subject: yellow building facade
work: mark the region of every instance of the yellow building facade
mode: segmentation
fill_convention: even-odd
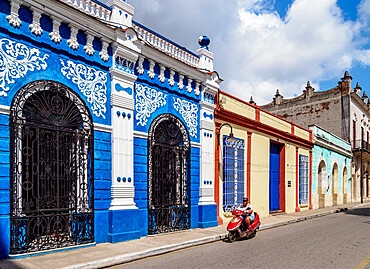
[[[259,107],[241,100],[226,93],[219,91],[215,101],[216,105],[215,116],[215,148],[215,199],[217,206],[219,223],[226,221],[231,217],[231,211],[241,203],[242,197],[247,196],[255,211],[259,213],[262,218],[272,214],[282,212],[288,213],[311,209],[311,164],[313,143],[312,142],[312,132],[263,110]]]

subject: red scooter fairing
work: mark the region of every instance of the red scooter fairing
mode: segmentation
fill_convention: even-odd
[[[256,232],[260,225],[261,224],[259,215],[255,211],[255,219],[250,225],[247,231],[242,231],[241,227],[243,223],[243,219],[241,216],[245,213],[241,210],[236,209],[232,211],[232,214],[235,215],[230,221],[227,227],[227,229],[229,232],[228,236],[229,242],[234,242],[237,238],[252,237],[256,235]]]
[[[241,210],[235,209],[237,210],[233,210],[232,213],[234,216],[230,221],[227,227],[228,232],[229,231],[233,231],[239,228],[239,227],[242,223],[243,219],[241,216],[245,213]]]

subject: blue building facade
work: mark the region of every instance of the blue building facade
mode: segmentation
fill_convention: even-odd
[[[199,227],[209,227],[217,225],[216,205],[213,196],[213,114],[214,108],[213,99],[221,81],[217,73],[213,71],[213,55],[208,48],[209,40],[205,37],[200,43],[201,47],[195,54],[132,20],[134,8],[123,0],[112,0],[106,5],[96,1],[34,1],[0,0],[0,116],[0,258],[15,257],[63,247],[73,247],[105,242],[119,242],[153,234]]]

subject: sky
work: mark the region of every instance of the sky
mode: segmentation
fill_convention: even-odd
[[[211,40],[209,48],[214,54],[214,68],[223,80],[220,89],[249,102],[251,95],[258,106],[271,102],[277,90],[286,98],[301,95],[308,81],[318,91],[334,88],[347,69],[353,78],[352,87],[359,81],[361,88],[370,94],[370,22],[370,0],[175,0],[127,0],[135,9],[134,20],[194,52],[199,48],[198,37],[206,34]]]

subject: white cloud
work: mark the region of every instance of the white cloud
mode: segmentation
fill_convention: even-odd
[[[224,80],[221,89],[247,100],[253,95],[258,104],[263,104],[271,101],[276,89],[280,89],[281,94],[288,98],[301,93],[308,79],[314,84],[321,80],[334,78],[339,76],[353,65],[355,61],[360,61],[364,64],[370,65],[370,52],[362,50],[360,46],[366,41],[360,36],[370,18],[370,0],[362,0],[358,21],[345,21],[341,10],[337,5],[335,0],[295,0],[289,8],[286,15],[283,19],[272,8],[274,0],[241,0],[237,1],[211,0],[198,1],[194,0],[163,0],[159,1],[139,0],[132,0],[128,2],[135,7],[135,19],[152,29],[182,45],[194,51],[198,48],[196,42],[199,35],[207,34],[211,39],[210,49],[215,53],[215,68]]]

